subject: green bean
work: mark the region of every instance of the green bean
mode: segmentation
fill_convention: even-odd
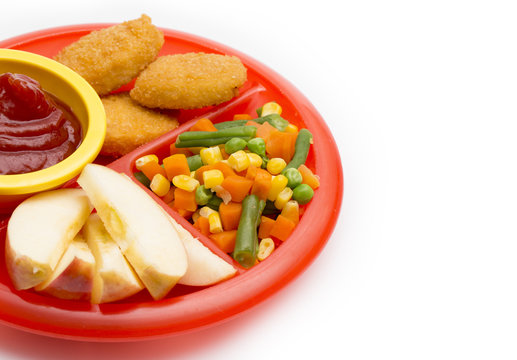
[[[256,132],[256,127],[252,126],[239,126],[237,127],[228,128],[215,131],[188,131],[181,134],[178,137],[180,141],[196,140],[205,139],[221,138],[234,137],[254,137]]]
[[[224,148],[226,153],[228,154],[232,154],[237,151],[242,150],[246,147],[247,143],[244,139],[237,137],[230,139],[229,141],[225,143],[225,147]]]
[[[313,190],[309,185],[305,184],[299,184],[293,191],[292,197],[295,200],[301,205],[307,204],[312,198],[314,194]]]
[[[285,128],[289,125],[289,122],[283,118],[278,114],[273,113],[265,116],[258,119],[256,119],[260,121],[253,120],[260,123],[268,122],[271,125],[277,129],[284,132]]]
[[[202,206],[207,205],[210,200],[212,199],[213,195],[213,193],[208,189],[206,189],[204,185],[201,185],[196,188],[195,193],[195,200],[197,204]]]
[[[194,171],[203,166],[203,163],[201,159],[200,155],[195,155],[187,157],[187,161],[190,171]]]
[[[257,230],[262,212],[265,206],[265,201],[259,199],[256,195],[252,194],[245,197],[242,203],[242,211],[238,227],[235,246],[233,253],[233,258],[241,265],[246,268],[249,268],[255,264],[256,260],[258,243]]]
[[[301,129],[298,134],[295,144],[295,152],[291,160],[284,169],[284,173],[288,168],[294,168],[298,169],[300,165],[304,164],[307,158],[310,147],[312,140],[312,135],[309,130],[305,129]]]
[[[175,144],[177,148],[194,147],[208,147],[226,143],[226,142],[235,137],[239,137],[247,141],[254,137],[256,133],[256,127],[252,126],[241,126],[239,127],[224,129],[212,132],[194,131],[185,132],[179,135]]]
[[[146,187],[149,187],[151,181],[142,173],[144,172],[137,172],[133,174],[137,180],[141,183]]]
[[[227,137],[223,138],[203,139],[195,140],[181,141],[174,143],[177,148],[200,147],[209,147],[217,145],[225,144],[225,143],[233,138],[234,137]],[[243,138],[245,141],[250,139],[249,137]]]
[[[228,128],[231,128],[239,126],[244,126],[250,120],[230,120],[232,121],[227,121],[214,124],[214,125],[216,128],[216,129],[220,130]]]
[[[289,123],[289,122],[281,117],[280,115],[276,114],[270,114],[265,116],[256,118],[251,120],[259,124],[263,124],[264,122],[268,122],[274,127],[283,132]],[[220,130],[242,126],[245,126],[249,120],[230,120],[232,121],[227,121],[214,124],[217,129]]]

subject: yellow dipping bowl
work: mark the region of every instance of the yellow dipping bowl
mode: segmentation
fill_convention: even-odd
[[[103,144],[106,131],[106,118],[103,106],[99,97],[92,87],[79,75],[69,68],[57,62],[46,57],[22,51],[6,49],[0,49],[0,74],[8,72],[26,75],[38,81],[44,90],[52,94],[64,103],[68,105],[80,122],[82,127],[82,142],[75,152],[59,163],[45,169],[23,174],[7,175],[0,175],[0,213],[9,213],[19,202],[35,193],[56,188],[70,180],[80,173],[85,165],[93,161],[99,153]]]

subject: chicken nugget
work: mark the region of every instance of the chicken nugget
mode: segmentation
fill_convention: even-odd
[[[200,53],[189,53],[157,57],[137,78],[134,86],[129,95],[136,101],[145,106],[153,108],[180,109],[188,109],[199,108],[211,105],[216,105],[229,100],[238,94],[238,88],[244,84],[247,78],[246,69],[238,57],[224,55]]]
[[[143,14],[139,19],[129,21],[103,29],[92,32],[64,48],[54,57],[55,60],[69,67],[78,73],[89,82],[99,95],[104,95],[126,84],[136,77],[145,67],[155,59],[164,42],[164,34],[151,23],[151,19]]]
[[[109,95],[101,99],[105,109],[107,121],[107,127],[105,140],[101,152],[102,155],[119,156],[124,155],[141,145],[147,143],[165,133],[174,129],[178,126],[178,121],[173,117],[148,108],[142,107],[131,99],[128,93],[120,93]]]

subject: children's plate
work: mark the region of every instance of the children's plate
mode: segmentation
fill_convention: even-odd
[[[154,301],[145,290],[132,297],[120,302],[96,305],[85,302],[57,299],[31,291],[15,291],[6,271],[5,261],[0,260],[0,319],[4,324],[35,333],[66,339],[101,341],[127,341],[162,337],[188,332],[216,324],[233,318],[279,291],[305,270],[320,252],[332,233],[340,210],[343,188],[342,168],[336,144],[326,124],[311,103],[288,81],[264,65],[244,54],[221,44],[196,36],[163,28],[165,42],[160,55],[191,52],[219,53],[238,56],[248,70],[248,80],[236,98],[219,106],[179,112],[180,127],[156,140],[109,164],[110,167],[127,174],[133,179],[134,160],[143,154],[152,153],[166,157],[170,145],[179,133],[186,130],[200,117],[208,117],[215,122],[230,120],[235,112],[255,115],[255,110],[267,102],[276,101],[283,109],[282,116],[300,128],[305,127],[311,131],[314,142],[306,163],[320,178],[320,185],[310,203],[306,205],[300,221],[292,234],[268,258],[246,271],[225,254],[158,198],[149,192],[169,213],[214,252],[235,266],[238,271],[236,276],[219,284],[201,288],[178,285],[162,300]],[[0,47],[27,51],[50,57],[54,56],[60,49],[90,32],[112,24],[89,24],[55,28],[26,34],[0,42]],[[0,222],[1,260],[3,255],[7,218]]]

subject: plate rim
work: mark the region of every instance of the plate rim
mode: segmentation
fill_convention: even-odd
[[[316,169],[316,174],[321,175],[319,170],[325,169],[325,176],[336,175],[332,183],[336,185],[333,200],[333,209],[334,217],[326,221],[324,231],[320,234],[320,238],[312,243],[311,252],[302,257],[293,267],[286,257],[275,262],[276,266],[255,266],[244,274],[202,290],[204,299],[213,299],[221,289],[232,295],[242,283],[261,276],[272,277],[271,269],[284,268],[288,271],[281,276],[281,281],[273,278],[273,285],[268,287],[262,286],[259,291],[252,292],[239,301],[223,301],[213,313],[208,312],[206,307],[192,319],[187,316],[183,321],[173,324],[163,322],[170,318],[158,313],[161,309],[189,311],[182,304],[194,295],[201,296],[199,291],[177,297],[145,303],[135,303],[122,306],[133,318],[144,322],[150,313],[155,325],[147,328],[105,329],[93,326],[97,323],[88,318],[90,312],[65,311],[52,307],[44,307],[44,314],[37,314],[42,308],[30,302],[29,307],[33,312],[13,316],[8,309],[12,306],[25,310],[27,306],[21,306],[16,299],[6,298],[5,294],[13,294],[0,292],[0,304],[4,310],[0,310],[0,322],[19,329],[43,335],[65,339],[93,341],[129,341],[153,339],[190,332],[230,320],[261,303],[285,287],[305,271],[318,256],[332,235],[340,213],[343,194],[343,170],[337,145],[326,123],[309,100],[293,84],[270,68],[251,57],[237,50],[213,40],[181,31],[159,27],[164,33],[165,37],[181,38],[203,46],[240,57],[244,64],[252,65],[254,70],[260,74],[267,73],[271,83],[285,95],[297,110],[314,119],[310,123],[319,133],[326,134],[325,147],[335,160],[331,170],[324,166]],[[14,47],[45,38],[69,33],[88,32],[113,25],[113,23],[92,23],[60,26],[35,31],[13,37],[0,41],[0,47]],[[120,326],[125,323],[129,326],[127,319],[120,319],[121,313],[107,314],[97,310],[93,316],[112,322]],[[299,233],[305,232],[312,233],[302,218],[303,227],[294,230]],[[55,314],[63,316],[70,315],[67,321],[56,321]],[[109,309],[114,306],[121,307],[121,304],[103,304],[102,308]],[[82,321],[87,322],[72,326],[71,322]],[[308,215],[318,217],[308,208]],[[182,124],[175,132],[185,129]],[[278,250],[291,243],[285,242]],[[303,109],[298,109],[301,101]],[[326,196],[329,191],[325,190]]]

